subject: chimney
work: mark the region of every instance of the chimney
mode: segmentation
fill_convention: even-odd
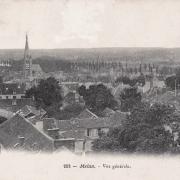
[[[25,141],[25,138],[21,136],[19,136],[18,139],[19,146],[20,144],[21,146],[24,145]]]

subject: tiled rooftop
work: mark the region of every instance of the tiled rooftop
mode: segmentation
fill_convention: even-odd
[[[88,118],[82,119],[76,118],[69,120],[57,120],[56,119],[58,128],[62,131],[72,130],[79,129],[96,128],[104,128],[109,127],[107,128],[118,126],[122,124],[122,120],[123,122],[126,118],[126,114],[119,112],[115,112],[111,117],[99,118]]]

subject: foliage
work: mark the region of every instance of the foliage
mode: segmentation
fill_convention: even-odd
[[[69,104],[71,104],[75,102],[75,93],[71,91],[72,92],[68,92],[66,96],[64,97],[64,101]]]
[[[43,78],[40,82],[36,88],[35,86],[26,91],[26,97],[34,97],[37,107],[41,106],[42,107],[46,109],[51,111],[59,109],[60,105],[61,107],[62,101],[61,88],[58,83],[58,82],[55,78],[51,77],[48,78],[44,80]]]
[[[176,89],[179,89],[180,87],[180,69],[176,69],[176,74],[171,76],[167,77],[165,81],[167,87],[169,87],[173,90],[174,90],[176,86]]]
[[[40,56],[40,57],[33,59],[33,63],[35,64],[39,64],[43,71],[48,73],[49,72],[53,72],[60,71],[62,70],[66,72],[70,72],[71,70],[71,64],[72,64],[71,62],[61,58],[61,57],[58,58],[50,56]],[[23,68],[23,60],[18,60],[16,61],[12,61],[12,69],[15,71],[21,71]]]
[[[121,107],[121,111],[126,111],[124,112],[130,111],[133,107],[141,102],[141,98],[142,98],[141,94],[136,87],[129,87],[131,88],[126,88],[122,91],[120,95]]]
[[[55,118],[60,120],[64,120],[73,118],[77,117],[80,113],[81,112],[83,111],[84,107],[84,106],[78,103],[72,103],[74,104],[70,104],[66,106],[66,107],[61,110],[57,111],[54,115]]]
[[[160,74],[164,76],[168,74],[172,74],[173,71],[171,67],[163,66],[159,71]]]
[[[140,84],[142,86],[146,85],[145,84],[145,78],[143,74],[141,74],[141,75],[135,78],[130,79],[128,76],[122,76],[117,78],[115,82],[118,83],[122,82],[123,84],[127,84],[131,86],[135,86],[136,84]]]
[[[163,124],[164,123],[171,122],[174,120],[170,120],[170,114],[172,118],[174,114],[175,108],[165,104],[156,103],[152,105],[148,104],[150,103],[143,103],[145,102],[141,103],[137,106],[134,106],[129,117],[128,118],[128,123],[135,125],[139,123],[146,123],[152,125],[152,126],[159,125]]]
[[[99,85],[92,85],[87,88],[84,86],[80,86],[78,90],[78,91],[81,97],[82,95],[85,102],[86,107],[90,109],[92,111],[97,113],[103,110],[107,107],[114,109],[117,105],[117,103],[114,98],[110,91],[107,87],[102,84],[97,84]]]
[[[167,77],[165,81],[166,86],[171,88],[173,91],[175,88],[175,84],[177,89],[179,87],[177,85],[180,83],[177,83],[177,79],[176,76],[169,76],[171,77]],[[179,80],[178,79],[178,81],[179,81]]]
[[[120,127],[112,128],[108,133],[103,135],[98,139],[94,141],[93,146],[94,151],[113,151],[124,152],[129,153],[127,152],[140,153],[159,153],[176,152],[180,152],[178,148],[174,146],[174,140],[173,134],[166,130],[165,131],[164,125],[176,120],[178,119],[172,119],[169,122],[168,117],[176,117],[173,116],[175,109],[167,105],[161,104],[155,104],[151,105],[147,103],[143,103],[132,109],[131,113],[127,119],[127,122]]]

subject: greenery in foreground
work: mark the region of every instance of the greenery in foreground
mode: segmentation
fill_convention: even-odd
[[[180,152],[179,148],[177,146],[179,143],[179,137],[175,142],[174,139],[173,132],[179,133],[179,129],[180,116],[175,113],[175,109],[168,105],[161,104],[157,104],[151,105],[146,103],[142,103],[132,109],[131,114],[127,117],[127,121],[122,123],[124,124],[120,127],[113,128],[106,134],[101,134],[99,139],[95,140],[93,144],[93,150],[100,152],[112,152],[137,153],[172,153],[170,152],[176,153]],[[165,125],[172,128],[172,132],[165,129]]]

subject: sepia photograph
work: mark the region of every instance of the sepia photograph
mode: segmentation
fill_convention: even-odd
[[[179,180],[180,156],[180,2],[175,0],[44,0],[0,0],[0,170],[0,180],[49,180],[96,179],[100,180],[113,179],[137,180],[168,179]]]

